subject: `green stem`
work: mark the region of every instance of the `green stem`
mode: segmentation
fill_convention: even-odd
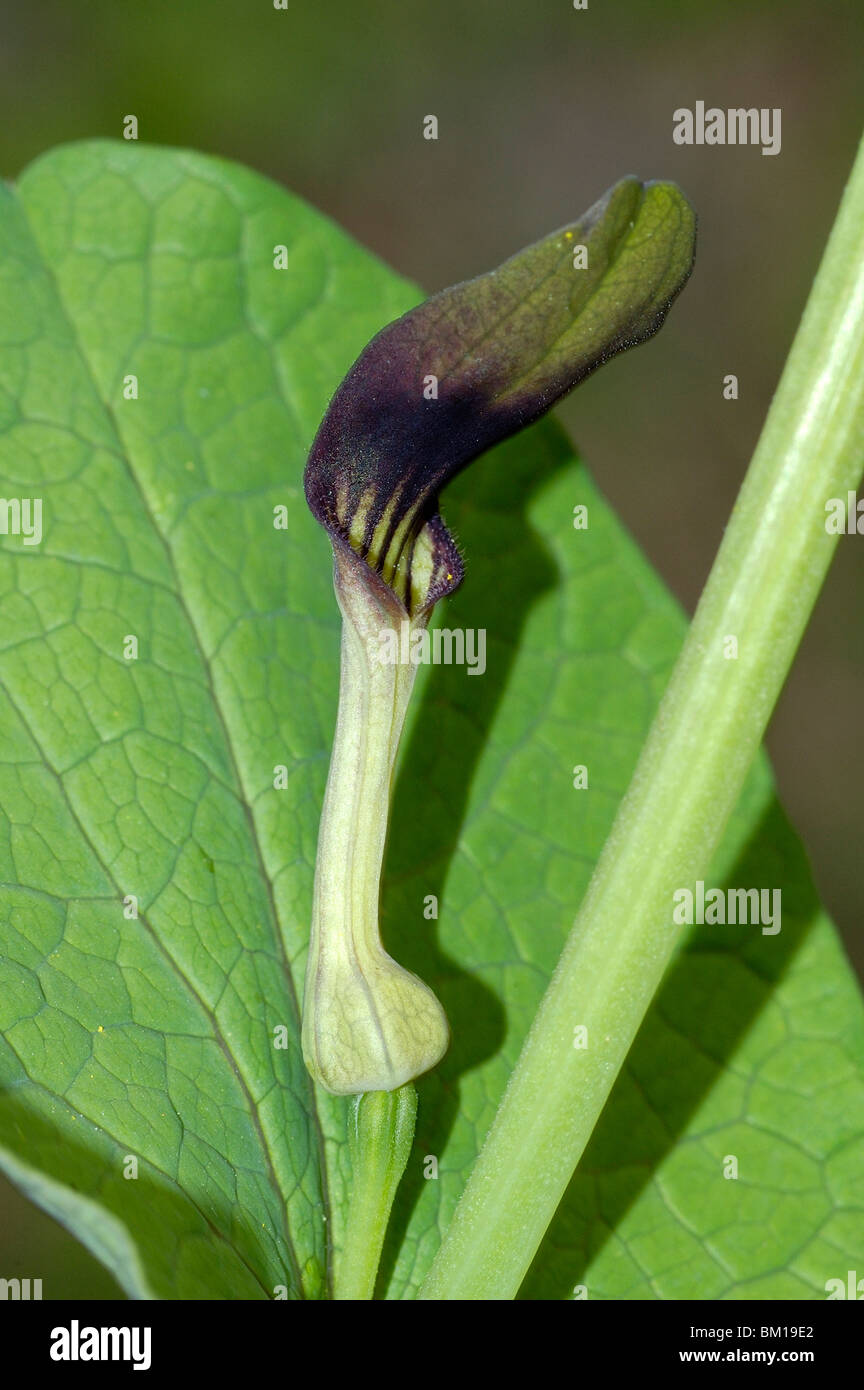
[[[679,660],[582,906],[488,1136],[421,1295],[424,1299],[513,1299],[577,1164],[673,952],[678,934],[671,925],[673,893],[704,874],[743,785],[832,557],[837,537],[825,533],[826,501],[856,487],[864,459],[864,142],[757,448]],[[587,1027],[588,1048],[574,1049],[574,1026]],[[738,660],[725,659],[724,644],[737,637]]]
[[[418,1097],[412,1083],[391,1092],[371,1092],[352,1100],[348,1126],[349,1148],[352,1166],[352,1190],[345,1242],[337,1261],[334,1285],[334,1299],[338,1301],[371,1300],[394,1196],[406,1166],[413,1142]]]

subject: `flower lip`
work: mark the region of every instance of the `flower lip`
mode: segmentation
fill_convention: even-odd
[[[459,551],[437,510],[442,487],[478,455],[534,421],[608,358],[645,340],[657,331],[693,267],[696,216],[676,185],[627,177],[611,188],[582,218],[511,257],[498,269],[440,292],[383,329],[362,352],[335,393],[312,447],[304,476],[308,506],[338,546],[350,549],[412,615],[426,610],[461,582],[463,567]]]

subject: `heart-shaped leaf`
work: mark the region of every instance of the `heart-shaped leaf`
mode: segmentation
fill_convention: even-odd
[[[0,474],[4,499],[42,499],[42,538],[0,535],[0,955],[0,1163],[23,1190],[76,1233],[136,1296],[240,1298],[323,1295],[330,1247],[340,1244],[349,1176],[345,1101],[312,1090],[300,1056],[297,994],[303,978],[318,820],[335,715],[339,626],[326,541],[302,498],[303,463],[330,396],[370,337],[417,301],[418,294],[300,201],[245,169],[182,152],[100,143],[65,147],[38,161],[0,201]],[[455,1039],[441,1067],[421,1082],[417,1137],[395,1208],[379,1289],[391,1297],[411,1296],[428,1266],[491,1118],[629,777],[685,626],[682,615],[613,517],[555,426],[538,426],[479,462],[448,490],[447,516],[470,560],[470,578],[440,621],[487,631],[487,674],[474,681],[455,665],[424,669],[399,770],[383,900],[385,942],[440,995]],[[772,938],[744,928],[697,928],[670,972],[523,1291],[525,1296],[634,1298],[818,1297],[861,1258],[864,1035],[860,997],[761,763],[730,829],[712,881],[783,888],[783,931]],[[588,789],[573,787],[575,764],[590,768]],[[587,506],[588,529],[573,528],[574,506]]]

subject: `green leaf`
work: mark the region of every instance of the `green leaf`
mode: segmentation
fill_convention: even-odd
[[[300,493],[300,459],[331,382],[334,354],[315,355],[329,310],[317,314],[311,348],[300,347],[320,296],[332,294],[331,317],[356,293],[359,272],[353,247],[308,211],[252,175],[181,155],[102,145],[67,148],[37,164],[2,201],[2,495],[43,498],[44,539],[39,547],[5,536],[0,561],[3,619],[0,658],[3,974],[3,1139],[19,1158],[71,1192],[98,1201],[124,1225],[147,1279],[118,1253],[112,1267],[130,1292],[187,1297],[317,1293],[322,1285],[326,1246],[320,1126],[298,1044],[298,1002],[289,960],[304,949],[304,874],[314,852],[316,752],[329,735],[329,614],[327,564],[307,583],[307,552],[322,548]],[[69,1197],[66,1220],[99,1254],[105,1248]],[[274,530],[273,507],[283,502],[297,514],[300,532]],[[274,241],[291,245],[291,269],[281,281],[272,264]],[[371,305],[347,316],[363,337],[377,325]],[[274,791],[274,766],[290,765],[289,789]],[[138,377],[138,399],[123,397],[128,376]],[[137,919],[123,914],[129,894],[138,899]],[[129,636],[138,639],[138,659],[126,659]],[[126,1177],[127,1155],[138,1161],[138,1178]],[[394,292],[382,285],[375,315]]]
[[[304,506],[302,464],[331,394],[371,335],[418,300],[416,292],[291,195],[241,168],[181,152],[102,143],[65,147],[39,160],[0,202],[0,493],[44,499],[42,544],[0,535],[0,1030],[0,1164],[25,1191],[77,1234],[137,1297],[317,1296],[323,1289],[328,1234],[341,1243],[349,1169],[345,1102],[310,1088],[299,1051],[297,995],[303,972],[317,829],[336,705],[339,631],[327,540]],[[434,988],[447,1009],[455,1042],[440,1068],[419,1083],[418,1133],[392,1219],[378,1293],[410,1297],[429,1265],[572,919],[683,634],[684,618],[602,501],[558,429],[544,424],[501,447],[448,488],[448,516],[471,566],[438,622],[488,630],[487,674],[472,680],[457,666],[423,669],[398,776],[383,898],[384,943]],[[859,995],[762,763],[754,772],[711,880],[783,889],[783,931],[698,927],[676,960],[522,1293],[566,1299],[579,1282],[603,1298],[824,1297],[824,1282],[854,1267],[864,1241],[864,1022]],[[589,789],[572,787],[574,765],[589,765]],[[588,505],[588,530],[573,529],[573,506]],[[739,1180],[722,1177],[726,1154],[738,1156]],[[438,895],[438,921],[424,918],[424,898]],[[123,916],[126,895],[138,896],[139,918]],[[138,660],[123,658],[127,636],[139,638]],[[287,269],[273,268],[276,245],[287,246]],[[138,1179],[124,1178],[127,1154],[138,1158]],[[274,528],[274,507],[286,507],[287,531]],[[138,399],[123,397],[128,376],[138,376]]]

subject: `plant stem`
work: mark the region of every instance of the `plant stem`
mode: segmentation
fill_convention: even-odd
[[[832,557],[837,537],[825,533],[826,501],[856,487],[864,459],[864,141],[751,465],[678,662],[568,941],[444,1242],[419,1296],[428,1299],[513,1299],[566,1188],[669,961],[679,933],[672,925],[673,893],[704,874],[742,788]],[[574,1026],[587,1027],[588,1048],[574,1048]],[[738,659],[726,659],[728,637],[737,637]]]
[[[345,1242],[336,1266],[333,1297],[336,1301],[372,1300],[381,1252],[394,1196],[405,1169],[413,1141],[417,1107],[417,1094],[412,1083],[391,1092],[371,1092],[352,1100],[348,1126],[349,1146],[352,1165],[352,1190]]]

